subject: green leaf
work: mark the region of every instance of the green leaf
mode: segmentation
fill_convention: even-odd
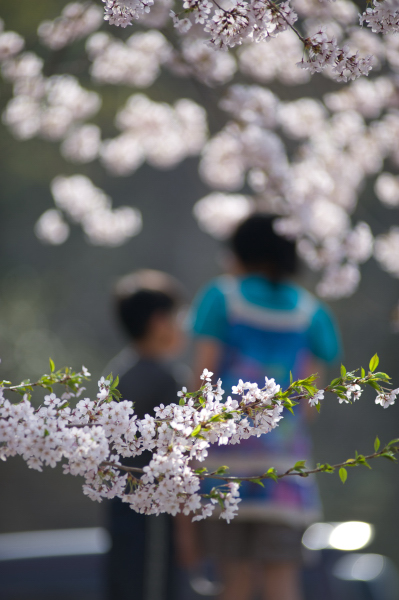
[[[393,444],[398,444],[399,442],[399,438],[396,438],[392,440],[386,445],[388,446],[395,445]]]
[[[323,464],[318,463],[316,467],[322,469],[323,472],[329,473],[333,473],[335,470],[331,465],[327,463]]]
[[[375,452],[378,452],[380,445],[380,441],[378,437],[379,436],[377,436],[374,443],[374,448]]]
[[[378,372],[374,373],[374,375],[375,377],[380,379],[387,380],[391,379],[391,377],[385,373],[383,372]]]
[[[250,481],[253,483],[260,485],[261,487],[265,487],[264,486],[263,482],[259,479],[251,479]]]
[[[310,394],[314,395],[316,393],[317,389],[315,386],[309,385],[307,384],[303,386]]]
[[[181,406],[185,405],[185,400],[184,398],[180,398],[179,403],[180,407]]]
[[[373,380],[368,380],[366,383],[372,387],[377,391],[379,392],[381,391],[381,387]]]
[[[229,467],[224,465],[224,466],[219,467],[215,472],[214,474],[218,475],[222,475],[229,471]]]
[[[345,482],[347,478],[347,472],[345,468],[343,467],[342,466],[339,470],[339,476],[343,484]]]
[[[370,361],[369,366],[369,370],[373,373],[378,366],[379,362],[379,358],[377,354],[375,354]]]
[[[269,468],[267,472],[265,474],[267,477],[272,479],[277,482],[278,480],[277,473],[276,469],[272,467],[273,468]]]
[[[341,383],[341,378],[337,378],[333,379],[330,385],[330,387],[333,387],[340,383]]]
[[[381,456],[386,458],[394,462],[397,462],[397,460],[395,456],[394,456],[392,452],[388,451],[381,454]]]
[[[356,451],[356,465],[361,465],[365,466],[370,469],[371,469],[370,465],[367,462],[364,456],[362,455],[358,455]]]
[[[290,373],[290,386],[293,382],[293,378],[291,370]]]
[[[111,389],[115,389],[118,386],[119,382],[119,376],[116,376],[116,377],[112,383],[111,388]]]
[[[201,428],[201,424],[198,424],[192,432],[191,435],[193,437],[197,436],[198,433],[200,433],[202,426]]]
[[[363,367],[361,367],[361,378],[363,379],[365,376],[365,371]]]
[[[341,364],[341,368],[340,370],[341,374],[341,378],[345,378],[346,372],[347,372],[346,369],[343,364]]]
[[[49,359],[50,370],[52,374],[53,373],[55,369],[55,365],[52,359],[50,358]]]
[[[300,470],[304,468],[306,468],[306,460],[301,460],[296,462],[293,468],[295,470]]]
[[[336,386],[334,391],[345,393],[346,393],[347,389],[345,386],[341,385],[338,385]]]
[[[204,467],[202,468],[196,469],[194,472],[199,475],[206,473],[207,473],[207,469]]]

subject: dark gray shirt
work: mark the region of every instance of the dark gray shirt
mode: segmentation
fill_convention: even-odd
[[[112,373],[115,378],[118,374],[120,378],[118,388],[122,395],[121,400],[131,400],[134,404],[134,410],[137,415],[138,419],[143,419],[147,413],[154,417],[154,408],[162,404],[167,405],[178,400],[177,394],[179,387],[171,366],[159,360],[151,359],[138,356],[131,348],[127,347],[112,360],[107,367],[105,374]],[[141,467],[147,465],[152,456],[148,450],[141,455],[133,459],[122,458],[123,464]]]

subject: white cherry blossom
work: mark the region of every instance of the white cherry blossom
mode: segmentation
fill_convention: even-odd
[[[43,21],[38,28],[38,35],[42,43],[53,50],[58,50],[88,35],[100,27],[103,17],[103,13],[100,7],[93,3],[86,3],[74,2],[66,5],[58,18],[53,21]]]
[[[58,176],[54,179],[51,186],[53,197],[58,210],[51,209],[42,215],[36,225],[35,232],[39,239],[47,243],[60,244],[67,240],[69,232],[69,226],[63,221],[60,210],[74,222],[80,224],[90,243],[94,245],[116,247],[121,245],[141,231],[142,225],[142,218],[139,210],[124,205],[113,210],[111,198],[100,189],[94,186],[90,179],[82,175],[76,175],[69,177]]]

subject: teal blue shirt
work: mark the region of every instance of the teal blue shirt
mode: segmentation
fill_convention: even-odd
[[[233,343],[239,348],[244,345],[246,351],[255,358],[263,354],[264,364],[268,364],[268,356],[275,363],[274,349],[282,343],[295,346],[296,354],[305,351],[326,363],[333,363],[338,360],[341,354],[341,344],[337,326],[331,313],[326,306],[301,287],[287,281],[274,283],[259,275],[250,275],[237,278],[222,276],[212,281],[200,291],[194,301],[191,316],[191,327],[195,337],[212,337],[227,346]],[[281,358],[284,363],[293,358],[293,352],[281,352]],[[242,337],[249,336],[254,345],[250,348],[240,336],[241,331]],[[295,364],[287,365],[288,371],[294,368]],[[232,329],[236,329],[236,335],[232,335]],[[258,329],[259,336],[253,333]]]
[[[332,363],[340,358],[341,350],[340,338],[334,318],[326,306],[303,288],[287,281],[274,283],[259,275],[248,275],[242,277],[222,276],[212,281],[199,292],[193,304],[191,315],[191,325],[194,336],[198,338],[213,338],[222,344],[221,360],[214,375],[221,378],[227,395],[231,393],[231,386],[236,385],[239,379],[258,383],[259,387],[264,387],[265,377],[272,378],[285,389],[289,384],[290,371],[295,379],[301,378],[308,367],[307,360],[313,356],[327,363]],[[310,453],[310,441],[303,412],[298,406],[295,415],[286,414],[277,428],[268,434],[243,440],[237,445],[212,447],[206,465],[212,470],[223,464],[228,464],[233,475],[254,475],[272,466],[282,471],[290,467],[299,459],[307,459]],[[318,516],[319,502],[316,485],[310,479],[290,478],[277,483],[266,480],[264,488],[252,483],[244,483],[240,489],[243,501],[240,510],[243,515],[270,517],[286,522],[295,520],[299,523],[310,522]],[[208,487],[218,483],[208,480]]]

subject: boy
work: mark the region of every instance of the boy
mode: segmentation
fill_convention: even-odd
[[[112,372],[120,377],[119,389],[123,398],[134,401],[134,410],[140,419],[152,414],[155,406],[175,402],[179,385],[166,361],[180,351],[184,341],[182,329],[177,315],[183,303],[184,294],[181,286],[174,278],[162,272],[151,270],[141,270],[126,276],[118,281],[114,295],[116,312],[123,329],[129,338],[129,345],[108,365],[106,373]],[[118,499],[111,502],[109,517],[109,529],[112,539],[112,546],[108,560],[108,578],[107,600],[170,600],[174,599],[173,584],[172,553],[171,518],[165,515],[157,517],[137,514]],[[137,458],[122,461],[126,465],[140,467],[147,465],[152,455],[146,451]]]

